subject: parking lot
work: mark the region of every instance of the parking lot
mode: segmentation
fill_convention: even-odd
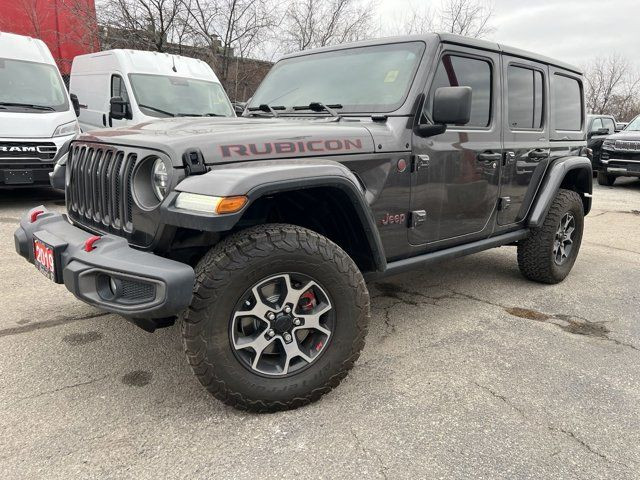
[[[621,178],[613,188],[594,186],[594,209],[587,218],[581,254],[569,278],[557,287],[527,282],[518,272],[515,248],[500,248],[370,285],[372,318],[367,345],[357,365],[341,386],[317,403],[295,411],[266,415],[245,414],[220,404],[199,385],[185,361],[178,326],[148,334],[115,315],[104,314],[76,300],[63,286],[54,287],[14,252],[12,234],[23,211],[40,202],[63,211],[63,197],[48,190],[0,191],[0,257],[2,261],[2,315],[0,319],[0,469],[3,478],[337,478],[361,476],[365,478],[638,478],[640,470],[640,181]]]

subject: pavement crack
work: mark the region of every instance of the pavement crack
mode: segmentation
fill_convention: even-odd
[[[386,480],[388,480],[388,467],[384,463],[380,455],[376,451],[372,452],[365,447],[356,433],[353,427],[351,427],[350,430],[352,436],[355,442],[356,446],[365,456],[369,456],[373,455],[376,459],[380,467],[379,474]]]
[[[23,397],[19,397],[18,400],[29,400],[37,398],[42,396],[51,394],[70,389],[95,383],[105,379],[109,376],[105,375],[91,380],[79,382],[72,384],[63,386],[55,389],[43,391],[36,394]]]
[[[0,338],[3,337],[17,335],[54,327],[83,320],[87,320],[109,315],[109,312],[97,312],[99,313],[90,314],[79,317],[71,317],[67,316],[57,317],[53,319],[40,322],[31,323],[14,327],[4,328],[6,329],[0,329]]]
[[[629,466],[621,462],[612,459],[597,450],[585,441],[579,437],[572,431],[565,428],[557,427],[539,422],[529,417],[524,410],[519,407],[512,402],[505,396],[496,392],[491,388],[474,381],[473,383],[479,388],[488,393],[492,396],[508,406],[519,414],[519,416],[529,423],[541,427],[543,427],[552,432],[556,433],[560,433],[589,452],[610,463],[614,463],[622,465],[627,468],[631,468]],[[551,455],[556,455],[560,452],[555,452]]]

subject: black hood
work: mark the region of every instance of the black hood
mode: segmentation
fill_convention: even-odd
[[[619,140],[636,141],[640,141],[640,131],[623,131],[616,133],[607,137],[607,140]]]

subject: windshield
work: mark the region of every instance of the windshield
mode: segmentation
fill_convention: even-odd
[[[636,117],[624,128],[625,133],[627,131],[640,131],[640,115]]]
[[[425,47],[423,42],[403,43],[354,48],[307,55],[282,60],[275,65],[261,84],[251,101],[249,107],[256,107],[262,104],[290,107],[308,105],[314,101],[330,105],[341,105],[340,113],[391,112],[400,107],[406,98]]]
[[[65,111],[69,109],[68,99],[64,85],[55,66],[46,64],[10,59],[0,58],[0,111],[28,112],[32,113],[52,111]]]
[[[197,116],[213,115],[218,116],[233,116],[234,112],[222,87],[219,83],[171,76],[143,74],[130,74],[129,76],[134,96],[141,111],[149,116],[164,117],[176,115]]]

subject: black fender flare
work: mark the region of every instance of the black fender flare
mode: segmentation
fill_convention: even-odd
[[[214,166],[205,174],[185,177],[163,201],[160,211],[160,221],[164,224],[204,231],[219,232],[229,231],[238,223],[246,211],[256,200],[270,194],[319,187],[331,187],[339,189],[346,194],[358,216],[356,220],[362,228],[373,256],[373,260],[377,271],[386,270],[386,259],[382,243],[372,211],[365,197],[366,190],[354,173],[341,163],[328,159],[299,159],[255,161],[234,163]],[[202,213],[175,208],[175,199],[182,192],[223,197],[241,195],[248,196],[248,203],[238,213],[221,215]]]
[[[537,227],[543,224],[550,207],[558,191],[569,176],[575,175],[574,188],[581,194],[584,208],[584,214],[587,215],[591,208],[592,200],[591,196],[592,192],[592,167],[591,162],[587,157],[573,156],[559,158],[552,163],[547,172],[537,194],[527,223],[529,227]]]

